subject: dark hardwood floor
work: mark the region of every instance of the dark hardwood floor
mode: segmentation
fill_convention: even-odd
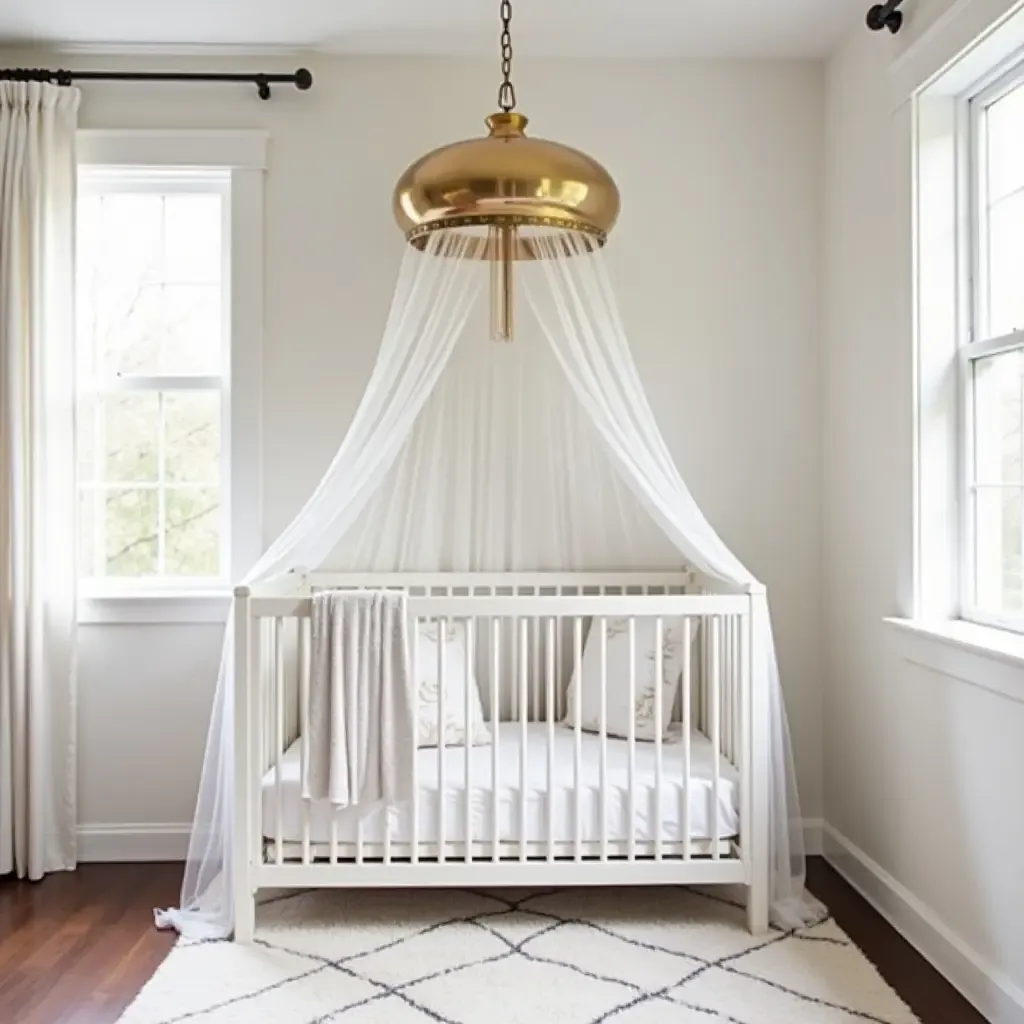
[[[182,869],[180,864],[132,864],[128,865],[83,865],[75,873],[54,875],[37,884],[0,881],[0,1024],[113,1024],[172,948],[175,936],[154,930],[151,908],[175,903]],[[984,1019],[849,886],[819,857],[809,862],[809,888],[829,906],[838,923],[861,948],[925,1024],[984,1024]]]
[[[0,1023],[7,1024],[108,1024],[117,1020],[174,945],[174,935],[154,929],[152,908],[176,904],[182,869],[181,864],[85,864],[73,873],[57,873],[38,883],[0,881]]]
[[[838,924],[857,945],[924,1024],[986,1024],[986,1019],[861,897],[851,886],[820,857],[808,858],[808,888],[825,903]]]

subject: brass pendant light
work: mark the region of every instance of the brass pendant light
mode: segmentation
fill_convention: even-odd
[[[525,136],[527,118],[514,110],[516,100],[511,78],[511,1],[501,0],[503,78],[498,95],[500,111],[487,117],[488,136],[454,143],[425,154],[405,171],[394,188],[394,215],[408,242],[422,249],[431,232],[461,230],[479,234],[479,245],[469,247],[473,256],[491,261],[491,290],[492,334],[497,341],[513,339],[513,265],[516,260],[538,258],[537,236],[556,238],[563,232],[580,232],[603,245],[618,216],[620,204],[618,189],[606,170],[586,154],[555,142]]]

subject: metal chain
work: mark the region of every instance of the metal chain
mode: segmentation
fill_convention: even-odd
[[[511,0],[502,0],[500,9],[502,25],[501,43],[502,65],[503,80],[498,92],[498,101],[500,109],[507,113],[515,107],[516,101],[515,91],[511,81],[511,66],[513,54],[510,30],[510,24],[512,15]]]

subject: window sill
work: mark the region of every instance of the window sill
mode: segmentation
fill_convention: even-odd
[[[1024,704],[1024,635],[961,620],[925,621],[900,618],[888,618],[884,620],[895,631],[899,651],[906,661]]]
[[[223,623],[227,621],[231,605],[231,590],[185,592],[93,594],[78,597],[78,621],[80,625],[115,624],[166,624]]]

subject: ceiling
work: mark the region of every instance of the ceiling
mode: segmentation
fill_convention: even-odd
[[[311,49],[342,53],[494,54],[498,35],[498,0],[87,0],[0,0],[0,42],[115,50],[160,48],[170,51],[209,47],[229,49]],[[827,54],[843,34],[861,20],[869,0],[515,0],[513,41],[519,54],[563,56],[668,57],[817,57]]]

